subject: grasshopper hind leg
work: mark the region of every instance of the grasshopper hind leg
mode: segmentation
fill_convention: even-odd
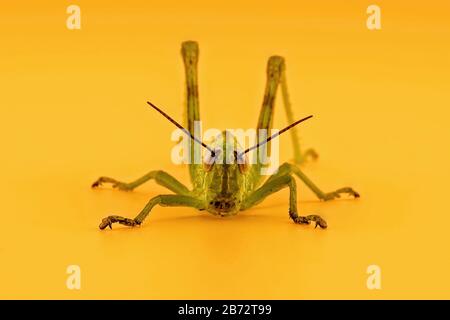
[[[302,152],[300,144],[300,140],[298,134],[297,128],[292,128],[290,131],[292,141],[292,145],[294,154],[294,162],[300,165],[312,160],[313,161],[317,160],[319,156],[317,152],[313,149],[309,148]],[[283,66],[280,78],[282,98],[288,123],[293,123],[295,120],[289,94],[286,77],[286,64],[283,58]]]
[[[286,76],[286,66],[285,59],[280,56],[273,56],[269,58],[267,65],[266,74],[267,78],[262,106],[260,110],[257,126],[257,130],[268,130],[272,129],[274,115],[275,103],[279,85],[281,88],[281,93],[284,107],[288,123],[294,123],[295,120],[288,90]],[[302,164],[310,159],[314,160],[318,158],[317,152],[312,149],[308,149],[302,152],[297,128],[293,127],[290,131],[294,156],[294,162],[297,164]],[[258,162],[251,170],[258,171],[261,169],[261,163]],[[262,148],[269,148],[270,142],[268,144]],[[260,138],[257,136],[258,142]]]

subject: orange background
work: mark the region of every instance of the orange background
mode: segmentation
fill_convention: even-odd
[[[82,30],[66,29],[66,7],[73,2],[57,1],[2,3],[0,12],[1,166],[0,298],[279,298],[298,299],[321,298],[450,298],[449,216],[448,187],[450,154],[448,150],[450,49],[449,1],[377,1],[382,13],[382,31],[369,31],[366,27],[366,8],[372,1],[228,1],[224,3],[208,1],[128,1],[120,3],[109,1],[75,1],[81,8]],[[266,60],[274,53],[287,58],[287,77],[296,118],[312,114],[316,117],[300,128],[303,146],[313,147],[321,154],[318,162],[305,166],[305,172],[326,192],[349,184],[362,194],[362,199],[322,203],[299,181],[300,213],[318,213],[328,221],[329,230],[318,230],[293,224],[288,218],[288,191],[284,190],[257,207],[226,220],[185,208],[156,208],[140,228],[128,229],[120,226],[101,233],[97,227],[102,217],[112,213],[134,217],[152,196],[166,191],[151,181],[131,194],[108,189],[90,190],[90,184],[102,174],[129,181],[153,169],[165,169],[188,184],[187,168],[173,165],[170,158],[172,126],[144,104],[149,99],[180,120],[184,101],[183,66],[179,51],[181,41],[191,39],[200,42],[200,93],[201,113],[205,128],[247,128],[255,126],[263,94]],[[382,290],[368,290],[366,268],[373,263],[382,267]],[[81,290],[66,289],[66,267],[72,264],[81,266]],[[288,135],[280,139],[282,161],[293,157]],[[275,124],[278,129],[286,125],[282,104],[278,100]]]

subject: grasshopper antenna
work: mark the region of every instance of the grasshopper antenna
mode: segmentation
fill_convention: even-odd
[[[211,152],[211,156],[213,157],[215,156],[215,152],[211,148],[194,136],[186,129],[182,126],[176,121],[163,111],[159,108],[153,104],[151,102],[147,101],[148,104],[157,111],[161,114],[177,127],[180,129],[196,142],[200,144],[204,147],[209,151]]]
[[[265,144],[274,138],[278,137],[278,136],[297,125],[304,121],[305,121],[313,117],[311,114],[310,116],[303,118],[295,122],[281,130],[276,133],[268,138],[264,141],[257,144],[245,150],[240,154],[241,156],[248,152],[258,148],[263,145]]]

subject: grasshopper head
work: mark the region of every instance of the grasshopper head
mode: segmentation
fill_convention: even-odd
[[[245,157],[240,156],[241,151],[236,138],[230,132],[224,131],[217,137],[213,146],[214,153],[207,156],[204,164],[204,168],[206,172],[205,183],[207,210],[212,213],[223,216],[228,215],[234,215],[239,211],[241,202],[243,197],[246,175],[247,165]]]

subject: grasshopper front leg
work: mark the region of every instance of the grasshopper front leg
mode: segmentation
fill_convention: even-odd
[[[164,171],[160,170],[154,170],[156,171],[151,171],[145,175],[134,181],[129,183],[119,181],[115,179],[108,177],[101,177],[92,184],[92,188],[98,187],[105,183],[112,183],[113,188],[117,188],[124,191],[132,191],[137,187],[150,180],[155,180],[156,183],[172,191],[177,194],[188,194],[189,192],[188,188],[171,175]]]
[[[109,216],[103,219],[99,226],[99,227],[102,230],[109,226],[112,230],[112,224],[117,223],[132,227],[139,225],[143,222],[150,212],[154,206],[158,204],[161,206],[184,207],[192,207],[201,210],[205,208],[203,201],[197,198],[192,196],[182,195],[159,195],[149,200],[147,204],[137,216],[133,219],[128,218],[120,216],[114,215]]]
[[[297,210],[297,195],[295,179],[290,174],[284,174],[286,175],[277,176],[265,182],[261,187],[254,191],[244,200],[242,210],[247,209],[256,205],[263,201],[267,197],[272,194],[277,192],[286,187],[289,187],[290,194],[289,199],[289,216],[295,223],[302,224],[310,224],[311,220],[315,222],[315,227],[327,228],[327,224],[324,219],[317,215],[299,216]]]

